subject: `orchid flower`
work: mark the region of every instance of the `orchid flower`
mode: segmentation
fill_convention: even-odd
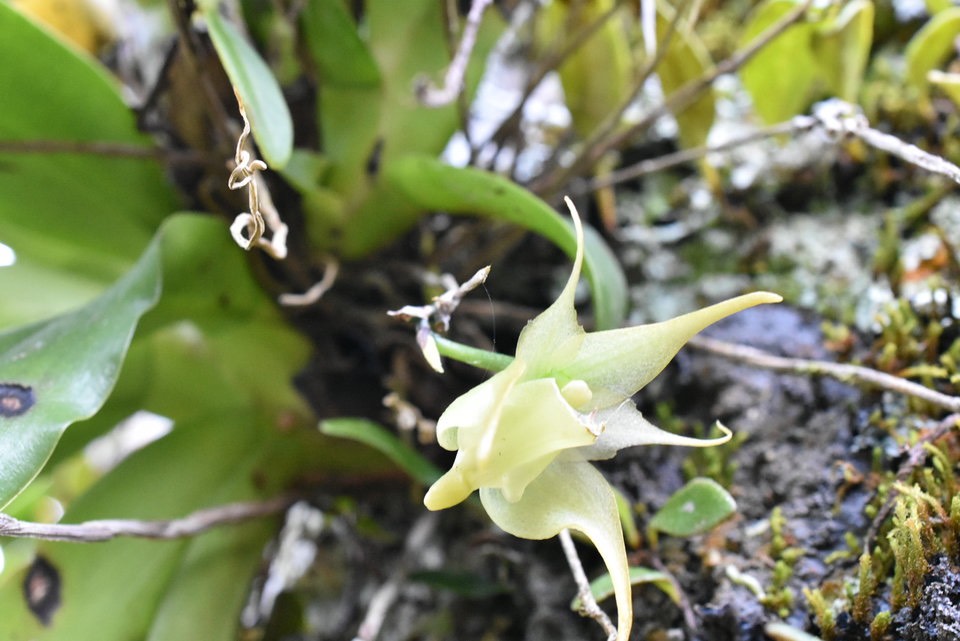
[[[618,615],[618,641],[627,641],[632,623],[632,602],[628,563],[613,489],[589,461],[612,458],[620,449],[640,445],[662,444],[703,447],[721,444],[730,439],[730,431],[715,439],[693,439],[664,431],[645,420],[630,398],[658,374],[690,338],[710,324],[748,307],[783,300],[778,295],[761,291],[745,295],[660,323],[588,333],[577,323],[574,294],[583,261],[583,230],[575,207],[566,199],[574,220],[578,245],[572,272],[558,299],[521,331],[515,359],[506,368],[452,402],[437,422],[437,437],[441,447],[458,451],[453,466],[428,490],[423,503],[432,511],[457,505],[479,488],[481,501],[492,520],[509,534],[528,539],[549,539],[565,528],[582,532],[596,546],[614,582]]]

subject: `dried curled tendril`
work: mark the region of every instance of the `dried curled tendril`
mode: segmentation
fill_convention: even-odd
[[[237,97],[239,109],[244,125],[242,132],[238,138],[234,160],[236,166],[228,179],[228,186],[232,191],[246,187],[248,192],[249,211],[238,215],[229,229],[236,244],[248,251],[256,246],[262,249],[275,259],[282,260],[288,255],[286,243],[288,228],[282,221],[270,198],[269,193],[259,172],[267,169],[266,162],[256,158],[244,148],[251,129],[242,101]],[[271,236],[268,241],[263,235],[269,226]]]

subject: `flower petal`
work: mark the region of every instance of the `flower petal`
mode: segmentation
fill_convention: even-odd
[[[708,326],[734,313],[759,304],[781,302],[781,296],[768,292],[753,292],[663,322],[586,334],[576,358],[561,371],[572,379],[584,379],[595,394],[589,408],[601,408],[614,405],[633,395],[660,373],[689,339]]]
[[[520,335],[516,352],[517,358],[522,359],[529,364],[531,372],[538,376],[542,375],[572,359],[577,353],[585,332],[578,322],[574,305],[576,287],[579,281],[583,261],[584,247],[584,233],[578,212],[569,198],[565,198],[573,219],[577,240],[577,251],[571,274],[564,288],[556,300],[543,312],[527,324]]]
[[[498,489],[484,488],[480,493],[482,503],[492,520],[505,531],[515,536],[530,539],[544,539],[556,536],[563,528],[581,532],[591,540],[603,559],[614,585],[618,612],[617,641],[628,641],[633,618],[630,577],[623,536],[613,492],[607,481],[593,466],[586,462],[562,463],[555,461],[546,468],[541,475],[528,486],[522,498],[516,502],[509,502]]]
[[[453,401],[438,419],[436,430],[437,440],[441,447],[448,450],[455,450],[461,447],[459,434],[462,428],[482,428],[495,430],[510,390],[522,376],[526,368],[525,364],[519,359],[515,359],[508,367],[484,382],[468,391]],[[474,431],[473,438],[475,442],[482,438],[482,431]]]
[[[612,458],[620,449],[642,445],[667,445],[697,447],[710,447],[723,444],[730,440],[732,433],[717,420],[716,424],[723,433],[721,437],[705,439],[693,438],[675,434],[664,430],[647,421],[632,403],[627,402],[618,407],[600,411],[595,414],[595,418],[604,428],[596,442],[592,445],[565,452],[562,460],[602,460]]]
[[[486,487],[498,488],[509,501],[520,500],[529,483],[541,473],[560,452],[592,444],[597,438],[590,425],[584,422],[563,396],[554,379],[537,379],[508,386],[505,397],[492,399],[497,407],[482,420],[472,419],[476,423],[462,426],[456,431],[459,448],[453,467],[430,488],[424,500],[429,510],[443,509],[461,502],[475,489]],[[454,417],[466,417],[466,409],[462,407],[455,412]],[[478,398],[501,386],[497,385],[485,390]],[[483,414],[483,407],[475,413]]]

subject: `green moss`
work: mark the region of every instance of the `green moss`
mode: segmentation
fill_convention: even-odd
[[[804,595],[816,622],[820,630],[820,636],[825,641],[830,641],[836,637],[836,615],[831,604],[821,590],[817,589],[804,589]]]

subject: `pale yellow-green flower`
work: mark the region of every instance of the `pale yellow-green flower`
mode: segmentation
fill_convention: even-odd
[[[611,458],[621,449],[638,445],[661,444],[705,447],[726,442],[731,434],[714,439],[693,439],[664,431],[645,420],[629,399],[660,372],[684,344],[701,329],[733,313],[758,304],[779,302],[782,297],[765,291],[744,295],[664,322],[621,329],[588,333],[578,324],[573,298],[583,259],[583,231],[575,210],[569,201],[577,232],[578,248],[571,276],[557,300],[524,328],[520,336],[515,359],[508,367],[455,400],[439,418],[436,434],[441,447],[458,451],[453,467],[430,488],[423,501],[430,510],[444,509],[461,502],[478,488],[485,509],[496,524],[513,535],[531,539],[551,538],[566,528],[582,532],[596,545],[614,582],[618,612],[618,641],[628,640],[632,619],[631,587],[623,537],[612,487],[588,461]]]

